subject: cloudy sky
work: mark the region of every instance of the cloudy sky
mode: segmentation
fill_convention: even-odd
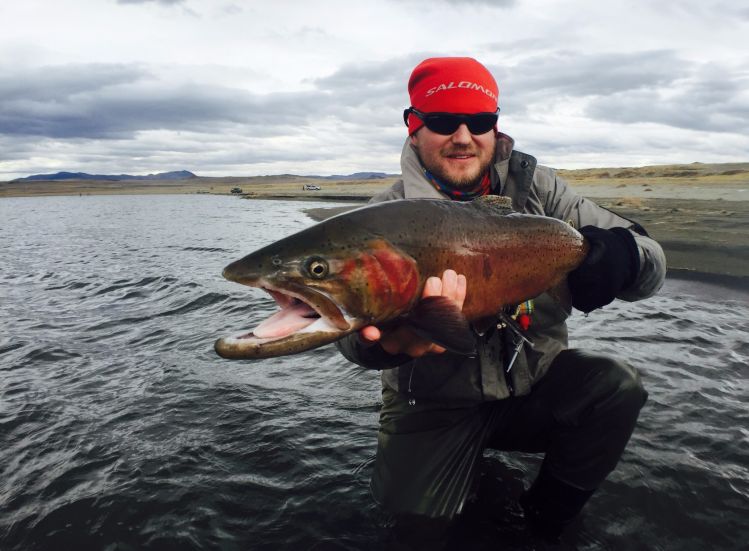
[[[749,160],[749,4],[727,0],[639,0],[603,2],[596,0],[385,0],[356,2],[349,0],[0,0],[0,180],[61,170],[137,174],[184,169],[206,176],[278,174],[336,174],[364,171],[399,172],[399,156],[405,133],[401,113],[408,104],[406,83],[413,66],[426,57],[452,55],[475,57],[492,70],[500,85],[500,128],[515,138],[517,148],[537,156],[542,163],[561,168]]]

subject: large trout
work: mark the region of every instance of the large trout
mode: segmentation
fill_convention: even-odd
[[[252,329],[216,340],[215,349],[220,356],[233,359],[264,358],[301,352],[332,342],[367,325],[381,325],[396,321],[410,323],[416,331],[451,350],[470,353],[474,340],[468,323],[495,315],[500,309],[526,301],[560,284],[585,257],[588,246],[581,234],[563,221],[547,217],[515,213],[496,197],[488,197],[469,202],[424,199],[383,202],[340,214],[258,250],[227,266],[222,273],[226,279],[268,291],[281,310]],[[441,275],[448,268],[467,277],[468,289],[462,313],[452,300],[439,297],[419,300],[427,277]]]

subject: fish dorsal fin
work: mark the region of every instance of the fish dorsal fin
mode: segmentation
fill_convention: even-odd
[[[507,196],[493,195],[483,195],[473,201],[482,206],[486,206],[498,211],[503,214],[508,214],[514,212],[511,198]]]

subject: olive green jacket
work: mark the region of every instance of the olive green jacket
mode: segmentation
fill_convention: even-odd
[[[362,344],[356,333],[336,343],[339,349],[350,361],[369,368],[382,369],[383,386],[416,398],[427,398],[458,403],[500,399],[513,395],[527,394],[534,383],[542,377],[557,354],[568,346],[566,320],[572,308],[545,293],[534,299],[534,308],[527,336],[535,346],[523,345],[509,373],[503,368],[512,356],[514,345],[509,331],[491,331],[479,336],[476,355],[466,356],[452,353],[432,354],[416,359],[403,355],[391,357],[377,344],[368,347]],[[666,268],[665,256],[660,246],[635,223],[599,206],[576,193],[548,167],[538,166],[534,157],[513,150],[513,140],[502,133],[498,134],[496,159],[491,168],[492,192],[510,197],[517,212],[549,216],[567,221],[577,228],[592,225],[604,228],[625,227],[633,231],[640,255],[640,270],[635,282],[617,297],[622,300],[633,301],[653,296],[663,284]],[[371,202],[402,199],[437,198],[450,200],[425,179],[417,154],[407,139],[401,158],[402,178],[388,190],[374,197]]]

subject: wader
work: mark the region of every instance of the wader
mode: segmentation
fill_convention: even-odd
[[[384,388],[376,462],[371,487],[374,499],[394,514],[407,514],[450,519],[460,513],[471,488],[484,448],[545,454],[542,470],[557,479],[582,490],[595,490],[615,467],[633,431],[639,412],[647,397],[636,370],[626,363],[604,356],[573,349],[560,352],[552,363],[547,373],[527,395],[480,403],[470,407],[421,398],[410,404],[406,395]]]

